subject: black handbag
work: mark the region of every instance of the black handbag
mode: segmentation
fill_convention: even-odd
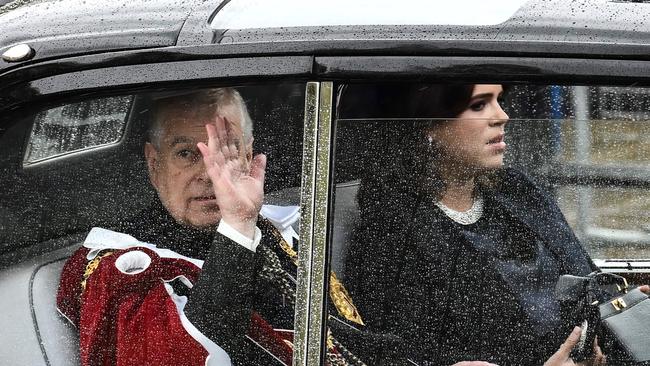
[[[566,275],[561,276],[556,286],[555,293],[560,303],[563,319],[572,326],[579,325],[584,329],[581,338],[571,354],[574,361],[579,362],[590,356],[593,349],[593,340],[597,334],[599,344],[607,358],[609,365],[650,365],[650,298],[637,288],[633,289],[629,287],[625,278],[611,273],[595,272],[585,277]]]

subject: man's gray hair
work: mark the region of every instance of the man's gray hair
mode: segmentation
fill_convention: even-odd
[[[186,110],[195,112],[204,111],[209,112],[213,118],[227,106],[234,106],[239,113],[243,135],[243,140],[245,144],[251,141],[253,134],[253,123],[243,99],[237,90],[233,88],[226,87],[222,88],[212,88],[155,99],[152,105],[152,115],[146,138],[158,149],[160,149],[161,143],[160,138],[162,134],[162,129],[165,122],[161,117],[161,110],[173,106],[179,106]]]

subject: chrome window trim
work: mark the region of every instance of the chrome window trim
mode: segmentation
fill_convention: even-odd
[[[313,228],[313,220],[315,173],[316,145],[318,118],[319,82],[308,82],[306,86],[305,99],[303,150],[301,194],[301,216],[299,233],[300,237],[298,252],[297,277],[297,285],[294,326],[295,328],[293,366],[306,365],[309,318],[309,307],[311,299],[310,281],[311,277],[311,259]]]
[[[293,365],[316,365],[321,363],[324,336],[324,308],[327,282],[326,267],[330,168],[331,130],[333,82],[308,82],[306,94],[303,158],[303,176],[301,196],[301,221],[295,327],[296,333]]]

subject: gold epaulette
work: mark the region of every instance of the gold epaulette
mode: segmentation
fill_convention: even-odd
[[[329,289],[330,297],[340,315],[350,321],[360,325],[365,325],[361,317],[348,292],[339,280],[334,272],[330,270]],[[268,227],[270,232],[278,242],[280,247],[283,251],[291,260],[297,266],[298,255],[291,245],[284,239],[279,231],[274,225],[267,221],[265,223]]]
[[[344,317],[348,320],[360,325],[365,325],[356,307],[353,303],[351,297],[343,285],[338,279],[333,271],[330,271],[330,276],[329,291],[330,297],[340,315]]]

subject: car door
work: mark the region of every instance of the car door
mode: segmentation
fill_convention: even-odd
[[[254,124],[254,154],[265,153],[268,159],[265,189],[268,203],[281,206],[299,206],[303,159],[304,119],[306,95],[311,95],[305,79],[311,70],[311,57],[229,58],[138,64],[138,51],[129,55],[133,64],[113,67],[105,64],[85,70],[72,70],[35,79],[14,79],[0,121],[2,193],[0,197],[0,241],[3,300],[4,315],[0,319],[3,332],[0,359],[5,364],[70,365],[79,361],[78,331],[56,310],[56,293],[63,264],[82,243],[91,226],[110,227],[148,207],[158,198],[148,179],[144,151],[151,105],[157,100],[208,88],[235,88],[242,97]],[[293,317],[289,316],[280,327],[285,337],[293,338]],[[273,355],[270,359],[279,364],[290,362],[290,352],[281,360]],[[72,64],[86,57],[68,59]]]
[[[399,90],[413,85],[502,84],[506,89],[501,105],[509,117],[505,132],[507,147],[504,166],[522,171],[557,202],[562,214],[588,254],[602,271],[623,275],[634,285],[646,284],[650,279],[648,267],[648,247],[650,239],[645,228],[647,209],[644,205],[648,193],[646,139],[648,96],[647,61],[545,57],[352,57],[316,57],[316,63],[323,79],[333,81],[320,83],[319,131],[314,152],[320,159],[314,169],[313,193],[316,201],[324,204],[312,207],[314,221],[311,301],[318,301],[319,306],[309,305],[311,317],[308,343],[315,348],[328,336],[326,325],[335,322],[332,315],[344,316],[337,305],[326,302],[324,294],[332,291],[332,281],[346,283],[355,281],[346,265],[351,259],[350,245],[372,246],[372,241],[364,242],[357,231],[364,221],[359,202],[383,202],[382,192],[359,197],[364,180],[390,179],[391,161],[382,159],[382,148],[407,124],[417,122],[417,118],[398,118],[394,115],[382,115],[391,99],[378,99],[377,95],[391,89]],[[398,233],[391,247],[365,253],[366,257],[357,260],[370,266],[379,251],[388,251],[374,281],[387,281],[397,293],[401,285],[398,280],[400,272],[412,270],[400,259],[400,241],[405,233]],[[375,308],[383,306],[379,297],[357,309],[363,319],[365,310],[376,315]],[[344,95],[351,87],[357,90],[354,99]],[[414,147],[405,144],[397,148],[405,151]],[[355,292],[350,291],[351,300],[354,304]],[[327,274],[334,271],[337,281]],[[321,350],[321,357],[326,357],[327,351]],[[409,103],[395,98],[394,102]]]

